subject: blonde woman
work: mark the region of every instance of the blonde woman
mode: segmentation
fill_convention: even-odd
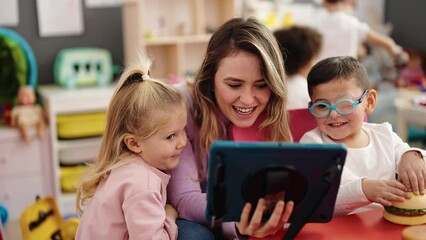
[[[172,177],[169,187],[169,200],[177,210],[180,218],[177,222],[179,229],[179,239],[206,239],[207,233],[200,231],[200,225],[208,225],[210,220],[205,218],[206,196],[205,190],[207,165],[207,153],[212,142],[221,139],[229,139],[228,126],[232,124],[240,128],[247,128],[255,125],[256,120],[262,120],[258,130],[259,138],[265,141],[276,141],[291,142],[292,138],[289,126],[286,104],[286,79],[282,57],[274,36],[264,25],[254,19],[245,19],[237,18],[230,20],[220,27],[213,35],[208,44],[206,56],[194,81],[190,87],[184,84],[180,86],[187,98],[190,109],[187,127],[188,143],[181,155],[181,162],[177,168],[171,171]],[[293,208],[293,202],[284,203],[284,199],[278,202],[270,219],[263,224],[262,217],[264,210],[264,199],[260,199],[251,218],[249,217],[252,206],[248,202],[241,214],[240,223],[223,223],[223,234],[219,233],[216,238],[235,238],[244,236],[264,237],[275,234],[288,220]]]
[[[177,239],[177,228],[175,221],[177,214],[176,210],[166,203],[166,188],[171,177],[165,172],[178,166],[181,151],[187,143],[185,129],[187,118],[187,110],[184,99],[180,92],[165,83],[150,78],[148,74],[150,63],[149,59],[142,59],[140,66],[127,68],[121,76],[109,106],[107,117],[107,125],[103,136],[99,155],[78,188],[77,195],[77,211],[82,214],[75,239]]]

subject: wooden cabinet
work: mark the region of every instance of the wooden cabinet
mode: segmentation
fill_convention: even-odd
[[[49,176],[51,172],[48,150],[49,145],[48,134],[46,131],[44,140],[39,140],[36,136],[35,131],[30,130],[31,143],[27,144],[22,140],[18,129],[12,128],[0,128],[0,204],[6,207],[11,221],[19,220],[20,216],[24,209],[33,203],[37,195],[42,196],[49,194],[53,191]]]
[[[84,163],[85,161],[92,160],[97,156],[101,138],[99,136],[71,139],[60,139],[58,133],[58,116],[66,114],[80,114],[106,111],[110,100],[115,89],[114,85],[103,87],[99,87],[76,89],[64,89],[53,85],[39,86],[39,91],[43,100],[44,106],[48,113],[49,123],[49,128],[51,143],[50,153],[51,157],[51,166],[53,173],[53,184],[54,194],[58,203],[60,210],[63,215],[76,214],[76,194],[62,191],[61,182],[61,162],[68,161],[79,162]]]
[[[201,64],[204,57],[206,48],[212,32],[229,19],[236,16],[237,0],[158,0],[154,1],[150,0],[124,0],[122,9],[125,63],[130,64],[137,60],[138,54],[145,53],[153,60],[153,65],[151,71],[152,77],[167,79],[174,76],[183,77],[194,74]]]

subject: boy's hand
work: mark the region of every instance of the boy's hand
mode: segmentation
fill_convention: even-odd
[[[425,194],[426,178],[426,167],[422,156],[419,152],[415,151],[410,151],[405,153],[404,153],[399,164],[398,169],[399,174],[398,177],[398,181],[404,184],[407,188],[407,190],[412,192],[416,194]]]
[[[405,200],[410,198],[410,194],[406,193],[407,189],[404,185],[396,180],[389,180],[367,179],[366,178],[362,180],[362,189],[365,195],[370,202],[375,202],[383,205],[384,206],[391,206],[392,202],[399,201],[401,202]]]

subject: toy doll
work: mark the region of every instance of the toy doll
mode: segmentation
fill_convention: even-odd
[[[37,128],[37,134],[40,139],[44,139],[44,130],[46,125],[41,106],[35,103],[36,98],[35,93],[32,87],[28,85],[24,85],[19,88],[17,98],[17,105],[12,109],[11,120],[11,126],[19,128],[21,135],[25,142],[29,144],[31,140],[28,132],[30,128],[35,127]]]

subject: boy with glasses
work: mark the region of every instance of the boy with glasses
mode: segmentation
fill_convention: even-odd
[[[390,206],[392,201],[403,201],[410,198],[410,190],[416,194],[424,194],[426,182],[425,151],[417,148],[412,148],[393,132],[392,127],[389,123],[376,124],[363,122],[366,116],[374,111],[378,93],[373,89],[368,88],[368,76],[364,66],[352,56],[326,58],[319,62],[313,67],[308,75],[308,89],[311,100],[309,111],[316,117],[318,127],[306,133],[301,139],[300,143],[335,143],[344,144],[348,149],[348,153],[335,206],[335,215],[347,214],[355,211],[363,211],[381,205]]]

